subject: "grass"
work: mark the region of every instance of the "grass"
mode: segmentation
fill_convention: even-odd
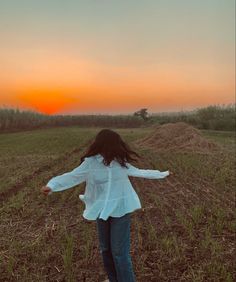
[[[62,255],[64,267],[65,276],[65,280],[69,282],[76,281],[74,280],[73,269],[73,255],[74,241],[73,237],[69,234],[65,233],[65,241]]]
[[[0,142],[0,158],[2,165],[0,174],[1,186],[0,191],[10,191],[5,198],[1,198],[0,217],[0,281],[103,281],[106,277],[103,267],[98,245],[98,240],[95,222],[87,221],[82,217],[84,206],[77,198],[85,186],[84,182],[75,188],[46,197],[40,193],[39,188],[53,176],[70,170],[76,166],[87,142],[94,136],[98,129],[68,128],[37,130],[30,132],[2,134]],[[235,224],[233,199],[235,176],[233,172],[232,139],[222,131],[222,135],[204,132],[220,143],[224,143],[225,152],[219,155],[177,154],[157,154],[147,149],[137,149],[143,158],[138,167],[163,170],[170,169],[176,174],[167,180],[146,180],[134,177],[131,180],[141,200],[143,208],[132,214],[131,237],[131,253],[137,281],[234,281],[234,244]],[[126,141],[131,142],[146,135],[150,129],[116,129]],[[24,180],[19,189],[11,191],[11,187]],[[40,168],[37,173],[32,173]]]
[[[235,140],[236,135],[235,131],[226,131],[208,130],[201,130],[202,134],[209,139],[217,142],[226,148],[233,151],[235,150],[236,141]]]

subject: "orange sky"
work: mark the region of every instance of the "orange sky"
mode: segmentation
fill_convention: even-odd
[[[27,108],[50,114],[68,112],[88,113],[119,112],[131,112],[143,107],[148,107],[151,111],[166,110],[172,110],[184,108],[193,108],[213,103],[229,103],[233,101],[234,83],[232,76],[228,70],[221,70],[213,66],[199,64],[196,62],[186,65],[179,66],[163,64],[158,66],[110,66],[104,65],[78,58],[73,62],[74,57],[66,56],[62,53],[54,54],[46,56],[22,56],[25,68],[32,70],[19,73],[13,68],[8,71],[12,75],[5,74],[5,84],[1,85],[3,94],[5,91],[8,95],[1,97],[1,103],[7,103],[18,106],[22,108]],[[20,60],[19,64],[23,64]]]
[[[161,5],[154,1],[147,5],[136,4],[134,13],[132,5],[110,4],[105,6],[94,3],[90,6],[81,1],[74,3],[65,17],[62,12],[66,9],[63,5],[52,8],[48,2],[43,2],[42,6],[35,7],[30,1],[24,8],[17,1],[15,6],[3,5],[0,23],[0,29],[2,41],[0,48],[0,107],[19,107],[23,109],[31,109],[48,114],[81,113],[131,113],[145,107],[151,112],[191,109],[212,104],[228,104],[234,102],[235,83],[234,78],[234,49],[232,1],[228,0],[228,6],[221,1],[215,0],[214,6],[201,3],[196,6],[184,4],[177,5],[170,11],[167,3]],[[25,18],[25,13],[28,8],[30,13]],[[55,8],[57,13],[51,13]],[[165,29],[161,28],[164,23]]]

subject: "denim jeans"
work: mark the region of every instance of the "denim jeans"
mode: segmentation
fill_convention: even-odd
[[[100,247],[100,252],[102,256],[104,267],[108,276],[110,282],[135,282],[135,275],[134,275],[132,263],[130,255],[130,221],[131,223],[130,213],[128,213],[123,216],[119,217],[113,217],[109,216],[107,220],[104,220],[100,218],[96,218],[97,225],[98,235]]]

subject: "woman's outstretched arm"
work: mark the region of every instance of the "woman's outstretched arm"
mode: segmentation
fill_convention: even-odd
[[[128,171],[128,176],[139,177],[141,177],[149,179],[159,179],[164,178],[169,175],[173,173],[169,171],[169,170],[161,172],[161,171],[154,169],[156,170],[150,169],[141,169],[134,166],[129,163],[127,163],[127,168],[128,166],[127,173]]]
[[[77,167],[70,172],[65,173],[61,175],[54,177],[51,179],[49,181],[46,185],[47,186],[42,187],[42,191],[46,194],[53,192],[62,191],[68,189],[77,185],[85,181],[86,181],[88,175],[89,169],[89,159],[85,158],[83,162]]]

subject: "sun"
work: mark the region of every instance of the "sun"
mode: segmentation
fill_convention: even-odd
[[[60,89],[49,89],[35,88],[37,89],[32,89],[23,91],[17,95],[22,104],[26,106],[34,109],[39,112],[50,115],[55,114],[68,107],[74,104],[79,102],[79,99],[70,94],[68,94],[68,91]]]

